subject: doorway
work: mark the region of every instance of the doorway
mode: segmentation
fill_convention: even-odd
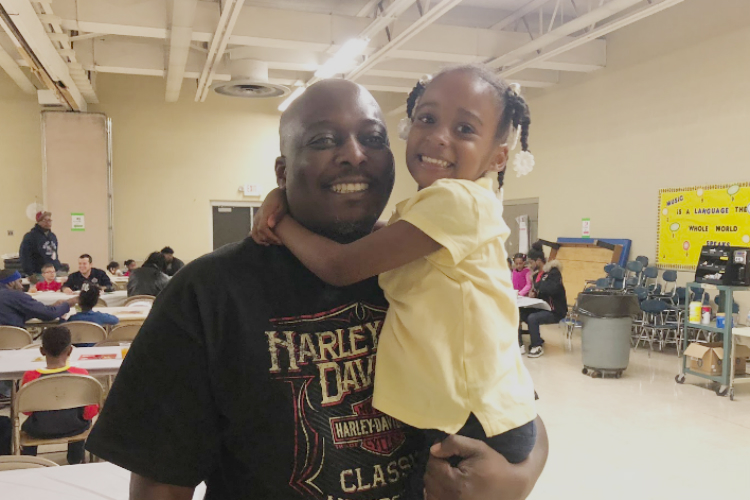
[[[538,239],[538,209],[539,201],[537,197],[533,199],[529,199],[509,200],[504,202],[503,218],[511,231],[510,236],[506,242],[506,249],[508,256],[512,258],[519,250],[519,239],[520,233],[519,228],[519,224],[516,219],[521,216],[528,216],[528,224],[529,246]]]
[[[252,227],[252,223],[255,213],[258,209],[260,203],[238,202],[211,202],[212,216],[212,248],[215,250],[225,245],[243,240],[248,237]]]

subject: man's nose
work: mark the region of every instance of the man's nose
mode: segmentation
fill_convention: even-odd
[[[339,163],[347,163],[353,166],[359,166],[366,162],[367,158],[364,148],[357,139],[356,137],[351,137],[340,147],[339,158]]]

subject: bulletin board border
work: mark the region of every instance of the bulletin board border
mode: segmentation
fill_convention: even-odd
[[[687,265],[667,264],[659,261],[660,251],[661,215],[659,209],[661,205],[662,194],[672,193],[702,189],[704,190],[724,189],[728,189],[733,186],[746,187],[750,187],[750,182],[738,182],[736,183],[709,185],[702,185],[674,188],[665,188],[659,189],[659,195],[657,201],[656,253],[656,267],[663,270],[665,269],[681,271],[695,271],[698,265]]]

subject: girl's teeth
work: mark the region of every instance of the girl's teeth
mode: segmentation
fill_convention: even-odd
[[[444,160],[441,160],[425,156],[421,156],[422,161],[425,163],[429,163],[443,168],[447,168],[450,164],[450,163]]]
[[[336,184],[331,186],[331,190],[337,193],[352,193],[365,191],[369,188],[369,184],[365,183],[351,183],[347,184]]]

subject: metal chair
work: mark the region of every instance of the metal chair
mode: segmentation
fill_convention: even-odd
[[[614,263],[609,263],[604,266],[604,272],[607,274],[609,274],[612,269],[618,265]]]
[[[617,289],[624,289],[625,283],[626,270],[621,267],[616,265],[609,271],[608,276],[612,281],[612,288]]]
[[[53,467],[57,467],[60,466],[56,463],[44,458],[32,456],[27,456],[9,455],[7,456],[0,456],[0,471],[38,468]]]
[[[11,326],[0,326],[0,350],[11,350],[20,349],[32,343],[33,341],[32,335],[26,330],[22,328]]]
[[[24,412],[52,411],[84,407],[90,405],[102,405],[104,392],[101,384],[95,378],[85,375],[65,373],[56,375],[49,375],[30,382],[21,387],[13,403],[13,455],[19,455],[22,446],[33,446],[57,444],[65,444],[84,440],[88,437],[90,429],[73,436],[43,439],[31,437],[21,430],[20,414]]]
[[[649,280],[656,280],[658,277],[658,267],[646,267],[642,274],[642,285],[648,288],[653,288],[657,285],[656,281],[649,283]]]
[[[107,341],[133,341],[140,329],[140,325],[122,325],[118,326],[114,326],[107,337]]]
[[[63,325],[69,329],[71,333],[71,344],[95,344],[104,340],[107,336],[104,328],[100,325],[92,322],[79,321],[65,322]]]
[[[635,343],[634,349],[638,348],[642,340],[649,343],[650,350],[653,350],[654,343],[658,343],[660,351],[663,350],[668,333],[677,330],[677,325],[667,323],[667,311],[670,307],[665,301],[649,299],[644,301],[640,304],[641,310],[644,314],[644,322]]]
[[[610,288],[612,281],[608,278],[600,278],[591,283],[586,289],[587,291],[606,290]]]
[[[634,284],[631,288],[639,285],[642,279],[642,275],[644,267],[642,262],[636,261],[632,261],[627,263],[626,268],[626,280],[635,279]]]
[[[663,295],[674,295],[676,290],[677,271],[671,270],[663,272],[662,277],[664,284]]]
[[[124,305],[127,306],[134,302],[149,302],[153,303],[155,299],[155,297],[150,295],[135,295],[127,298]]]
[[[639,256],[634,260],[640,262],[643,266],[644,269],[648,267],[649,263],[649,258],[645,256]]]

